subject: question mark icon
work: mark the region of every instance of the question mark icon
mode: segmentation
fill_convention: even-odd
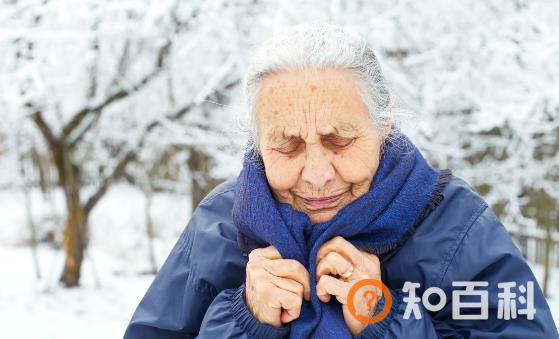
[[[363,324],[377,323],[386,317],[391,310],[392,302],[392,297],[389,288],[377,279],[363,279],[354,283],[349,292],[347,298],[348,302],[347,305],[349,313],[352,315]],[[361,301],[365,301],[369,314],[364,315],[360,314],[361,312],[357,310],[355,303],[356,299]],[[370,314],[373,309],[374,301],[379,301],[379,298],[384,298],[384,307],[375,315]],[[361,293],[363,286],[369,286],[374,289],[368,288],[362,293]],[[365,308],[361,302],[358,308]],[[355,298],[359,295],[362,298]]]
[[[372,308],[372,304],[375,297],[376,297],[376,293],[370,290],[368,290],[363,293],[363,297],[366,301],[367,307],[367,312],[371,312]]]

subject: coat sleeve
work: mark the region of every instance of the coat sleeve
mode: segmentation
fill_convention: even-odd
[[[209,338],[263,338],[270,339],[283,338],[288,335],[290,326],[280,329],[260,322],[249,312],[244,299],[244,282],[239,288],[231,288],[222,290],[213,298],[211,289],[204,288],[203,285],[193,285],[193,281],[188,278],[190,270],[185,264],[185,244],[191,236],[190,232],[185,232],[179,240],[136,310],[124,335],[124,339],[172,339]]]
[[[143,339],[168,338],[185,339],[194,338],[197,333],[197,324],[201,319],[200,310],[211,302],[209,294],[203,290],[201,285],[195,286],[190,278],[191,274],[191,269],[188,257],[194,234],[191,221],[183,232],[156,276],[134,313],[124,335],[124,339]]]
[[[124,339],[250,338],[254,337],[279,338],[285,336],[289,328],[277,329],[272,326],[261,323],[254,318],[246,306],[243,299],[246,259],[239,250],[236,241],[236,229],[231,222],[232,193],[234,185],[230,182],[217,187],[197,207],[184,230],[149,288],[139,304],[124,334]]]
[[[441,310],[436,312],[427,311],[420,301],[418,304],[422,319],[417,319],[412,315],[407,320],[403,317],[407,304],[402,298],[409,295],[400,289],[390,290],[394,301],[391,310],[383,320],[367,326],[357,338],[530,338],[559,338],[551,312],[540,287],[533,273],[501,223],[487,206],[464,232],[457,237],[456,249],[444,271],[439,286],[446,294],[447,302]],[[460,320],[453,316],[453,291],[464,290],[460,287],[452,287],[452,281],[481,281],[489,283],[487,287],[475,287],[476,291],[486,290],[488,294],[488,316],[486,320]],[[533,319],[529,320],[526,315],[518,314],[517,318],[508,320],[498,319],[499,294],[504,290],[498,287],[499,283],[515,282],[517,288],[510,290],[516,293],[517,301],[521,293],[516,289],[521,285],[526,286],[529,281],[533,282],[533,305],[536,311]],[[526,307],[521,302],[516,301],[518,310]],[[479,303],[480,297],[468,300]],[[439,298],[435,297],[431,302],[436,305]],[[465,308],[460,313],[467,313],[469,309]],[[378,307],[384,307],[383,300]],[[479,314],[479,308],[472,313]]]
[[[251,313],[246,306],[244,298],[244,290],[245,284],[236,289],[229,289],[221,291],[212,303],[206,312],[197,338],[257,338],[276,339],[288,337],[289,332],[289,324],[282,329],[278,329],[270,325],[259,322]]]

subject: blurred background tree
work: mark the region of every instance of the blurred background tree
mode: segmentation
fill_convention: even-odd
[[[145,236],[152,242],[157,236],[158,226],[151,216],[153,193],[172,192],[190,197],[191,204],[179,218],[187,221],[187,213],[218,183],[239,173],[244,138],[236,132],[236,120],[244,111],[239,85],[250,48],[280,28],[302,22],[331,22],[365,37],[377,52],[395,95],[396,114],[404,121],[403,128],[436,166],[448,167],[471,184],[486,198],[530,261],[545,267],[544,286],[547,294],[550,270],[559,266],[558,233],[559,170],[559,25],[554,16],[559,9],[558,2],[526,1],[371,1],[307,1],[299,2],[247,0],[223,1],[120,1],[90,0],[71,2],[11,0],[0,3],[0,49],[4,52],[0,65],[0,157],[2,164],[2,190],[42,191],[46,198],[53,192],[63,192],[65,204],[63,227],[51,231],[34,221],[30,210],[26,238],[33,247],[44,241],[59,242],[66,256],[60,280],[67,286],[77,286],[91,229],[88,225],[93,210],[116,182],[126,182],[141,189],[146,198],[145,210],[137,212],[146,218]],[[159,263],[150,244],[149,271],[155,272]]]

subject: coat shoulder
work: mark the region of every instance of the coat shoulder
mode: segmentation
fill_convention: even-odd
[[[202,286],[212,294],[215,295],[224,289],[237,287],[244,282],[245,274],[245,269],[247,258],[243,256],[237,244],[237,231],[232,218],[232,211],[236,178],[232,178],[217,186],[203,199],[194,211],[185,231],[188,235],[187,237],[190,241],[187,260],[190,262],[191,276],[197,286]]]
[[[438,206],[430,212],[417,228],[414,234],[399,248],[387,254],[383,261],[386,262],[384,273],[395,287],[402,287],[405,281],[411,281],[422,282],[421,286],[438,286],[445,273],[446,268],[465,234],[468,230],[488,208],[487,203],[468,183],[459,177],[453,176],[443,191],[444,198]],[[409,258],[415,258],[411,262]]]

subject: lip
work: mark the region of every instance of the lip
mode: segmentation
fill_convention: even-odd
[[[338,195],[326,197],[316,198],[309,198],[301,197],[303,201],[306,206],[312,209],[324,209],[333,207],[337,204],[341,197],[342,197],[343,193]]]

